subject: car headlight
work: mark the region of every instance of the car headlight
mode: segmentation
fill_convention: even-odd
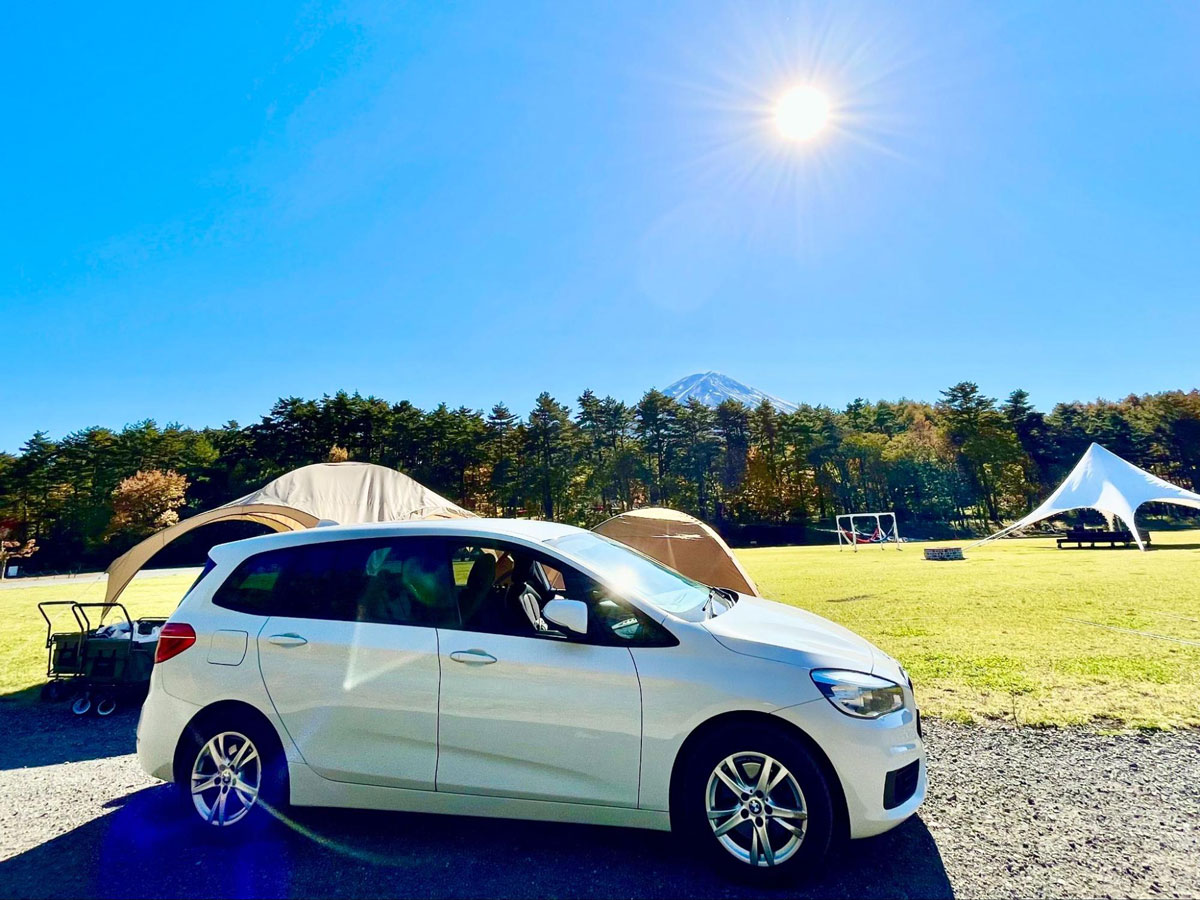
[[[843,713],[857,718],[874,719],[904,707],[903,687],[893,682],[870,674],[851,671],[823,669],[811,671],[811,677],[815,685],[830,702]]]

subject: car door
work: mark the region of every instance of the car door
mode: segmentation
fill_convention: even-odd
[[[437,789],[443,791],[627,807],[637,806],[641,739],[641,694],[636,670],[628,646],[568,638],[558,630],[539,631],[514,602],[508,610],[500,608],[513,595],[513,575],[475,578],[476,564],[464,565],[473,555],[478,565],[495,572],[497,567],[484,558],[488,554],[512,565],[512,552],[528,552],[496,543],[485,546],[456,544],[454,548],[456,583],[464,609],[464,628],[439,628],[442,668]],[[542,568],[542,595],[562,575]]]
[[[437,600],[445,598],[442,548],[418,537],[330,542],[290,548],[278,565],[273,612],[258,636],[262,673],[272,703],[305,762],[321,776],[339,781],[431,790],[435,785],[439,675],[437,624],[441,623]]]

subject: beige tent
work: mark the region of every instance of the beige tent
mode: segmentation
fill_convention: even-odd
[[[625,513],[609,519],[594,528],[595,532],[623,543],[673,568],[687,576],[708,585],[732,589],[742,593],[757,595],[758,590],[729,547],[711,527],[695,517],[668,508],[646,508]]]
[[[367,463],[344,462],[309,465],[292,471],[272,481],[259,490],[222,506],[188,518],[149,537],[115,560],[108,568],[106,601],[115,601],[137,572],[164,546],[192,530],[215,522],[248,521],[263,525],[277,532],[303,530],[324,522],[340,524],[469,517],[474,515],[396,470]]]

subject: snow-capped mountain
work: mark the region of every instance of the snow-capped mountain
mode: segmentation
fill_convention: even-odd
[[[708,406],[713,407],[728,399],[736,400],[752,408],[760,405],[763,400],[767,400],[780,412],[793,412],[797,410],[797,405],[755,389],[717,372],[688,375],[663,389],[663,393],[682,403],[693,397]]]

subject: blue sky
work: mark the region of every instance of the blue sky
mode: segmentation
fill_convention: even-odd
[[[586,387],[630,399],[691,372],[715,369],[789,400],[842,404],[856,396],[932,398],[952,381],[971,379],[996,396],[1023,385],[1038,403],[1196,386],[1200,324],[1200,6],[1179,3],[793,4],[755,3],[253,4],[10,7],[0,39],[3,110],[0,294],[7,375],[0,448],[13,450],[37,428],[53,434],[151,417],[198,426],[256,419],[280,395],[314,396],[344,388],[430,406],[441,400],[482,408],[500,400],[523,412],[543,388],[568,401]],[[816,84],[832,98],[834,125],[808,145],[781,141],[770,120],[773,100],[794,84]]]

